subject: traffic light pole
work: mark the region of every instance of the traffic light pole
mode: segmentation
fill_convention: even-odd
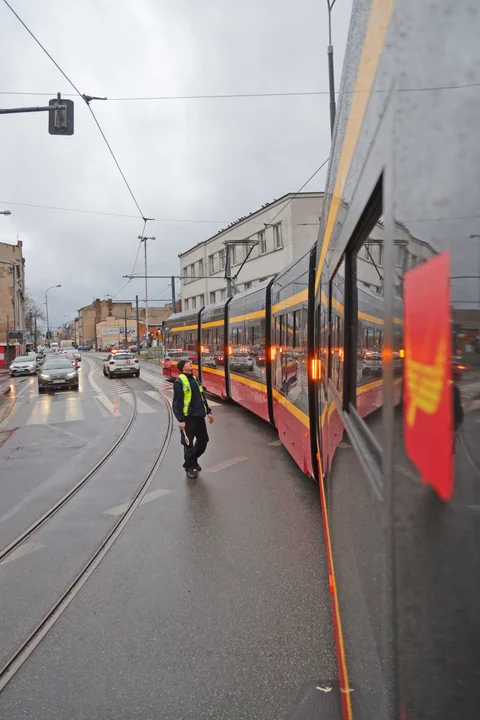
[[[49,112],[49,133],[56,135],[73,135],[74,104],[72,100],[62,100],[60,93],[57,93],[57,98],[50,101],[48,106],[0,109],[0,114],[15,114],[24,113]]]

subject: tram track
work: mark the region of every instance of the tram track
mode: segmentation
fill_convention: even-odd
[[[152,384],[144,380],[143,381],[158,392],[164,402],[167,414],[167,426],[162,443],[142,481],[129,502],[124,512],[108,531],[93,553],[69,583],[67,587],[36,626],[11,654],[0,670],[0,693],[2,691],[36,649],[95,571],[119,537],[147,492],[162,463],[168,448],[173,428],[172,413],[167,398]],[[47,512],[0,552],[0,563],[58,513],[88,482],[108,460],[125,440],[134,424],[137,417],[137,400],[134,389],[124,382],[134,397],[134,403],[131,416],[127,425],[120,436],[105,455],[101,459],[75,486],[50,508]]]
[[[116,440],[110,448],[94,466],[69,490],[42,515],[12,541],[0,551],[0,564],[4,561],[30,537],[50,519],[84,487],[95,475],[98,471],[112,456],[128,435],[134,423],[137,416],[137,400],[134,392],[127,383],[122,380],[122,382],[129,391],[133,398],[133,403],[132,412],[128,422],[121,434]]]

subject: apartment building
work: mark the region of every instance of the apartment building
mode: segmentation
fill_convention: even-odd
[[[203,306],[220,301],[226,297],[225,265],[226,261],[226,244],[235,241],[249,241],[230,245],[232,275],[236,277],[235,281],[236,291],[241,291],[272,277],[314,245],[317,238],[323,193],[304,193],[295,194],[290,193],[235,221],[227,228],[180,254],[181,296],[183,310],[199,309]]]
[[[96,330],[97,326],[108,318],[115,320],[124,321],[126,312],[128,328],[131,323],[136,324],[136,307],[130,302],[116,302],[111,299],[104,300],[96,299],[93,303],[78,310],[78,315],[75,319],[75,337],[78,344],[89,347],[95,347],[95,341],[98,334]],[[171,315],[171,307],[149,307],[149,328],[160,325]],[[140,307],[139,312],[139,319],[145,327],[145,307]]]
[[[16,331],[25,332],[25,313],[24,309],[25,293],[25,274],[24,270],[25,262],[23,256],[23,248],[21,240],[14,245],[0,242],[0,367],[6,367],[10,361],[24,349],[24,342],[20,339],[7,339],[7,332]]]

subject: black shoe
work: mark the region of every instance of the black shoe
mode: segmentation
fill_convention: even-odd
[[[189,477],[191,479],[196,479],[197,477],[197,472],[195,469],[191,469],[186,471],[187,477]]]
[[[202,470],[201,466],[197,462],[194,467],[194,469],[198,472],[200,472]]]

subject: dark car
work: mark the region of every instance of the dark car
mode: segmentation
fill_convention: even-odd
[[[38,390],[40,394],[45,392],[49,389],[55,389],[66,388],[78,391],[79,387],[79,374],[77,368],[72,366],[72,362],[66,357],[62,355],[49,356],[47,355],[38,376]]]

